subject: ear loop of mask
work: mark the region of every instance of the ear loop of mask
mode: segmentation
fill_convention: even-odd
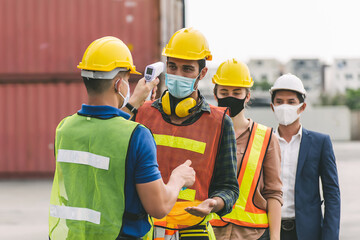
[[[201,70],[200,73],[197,75],[193,88],[194,91],[197,90],[198,86],[200,80],[199,77],[201,73]],[[195,84],[198,79],[199,81],[198,80],[197,84],[195,89]]]
[[[124,97],[122,93],[119,91],[117,91],[119,81],[121,80],[119,79],[118,79],[115,84],[115,90],[123,99],[123,103],[121,107],[120,108],[120,109],[124,107],[125,107],[126,103],[127,105],[127,101],[126,97]],[[128,90],[129,92],[129,89]]]
[[[115,86],[115,91],[122,96],[125,101],[125,98],[120,91],[117,91],[119,80],[120,82],[120,78],[116,81]]]

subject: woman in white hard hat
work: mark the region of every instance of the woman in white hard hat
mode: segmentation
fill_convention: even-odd
[[[220,107],[228,107],[234,126],[237,144],[237,167],[238,179],[240,190],[240,195],[231,213],[220,218],[216,216],[211,222],[217,239],[280,239],[281,206],[282,204],[282,185],[280,177],[281,159],[280,149],[277,137],[273,135],[272,129],[252,121],[244,117],[244,106],[250,101],[250,88],[253,84],[248,67],[243,63],[235,59],[225,61],[221,64],[213,78],[213,83],[215,83],[214,92],[215,97]]]

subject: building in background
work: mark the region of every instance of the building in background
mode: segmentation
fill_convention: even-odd
[[[276,59],[250,59],[248,63],[247,64],[250,70],[252,77],[255,82],[261,82],[265,81],[271,84],[274,83],[277,78],[282,75],[283,71],[283,64],[279,61]]]
[[[281,62],[276,59],[269,59],[265,58],[263,59],[257,58],[259,59],[250,59],[247,64],[249,68],[252,77],[254,81],[254,85],[252,88],[251,96],[251,100],[248,105],[252,107],[268,107],[271,101],[269,91],[269,89],[278,77],[282,75],[284,66]]]
[[[299,77],[303,82],[305,88],[307,92],[321,91],[323,89],[321,75],[322,77],[322,64],[320,60],[318,59],[292,59],[286,64],[285,69],[285,73],[289,72]]]
[[[311,104],[316,104],[319,102],[319,98],[324,88],[323,69],[324,71],[323,64],[319,59],[305,59],[307,58],[302,59],[291,59],[285,66],[285,73],[291,73],[297,76],[301,79],[308,94],[307,98],[307,102]]]
[[[325,91],[331,94],[339,94],[337,93],[344,94],[346,91],[346,89],[360,89],[360,58],[341,58],[335,59],[332,65],[327,67],[325,78],[326,79],[325,86]]]

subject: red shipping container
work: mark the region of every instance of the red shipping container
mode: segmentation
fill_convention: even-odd
[[[182,27],[183,0],[64,0],[60,1],[50,0],[0,0],[0,51],[2,55],[0,62],[0,178],[17,177],[51,177],[55,169],[54,148],[55,129],[57,125],[63,118],[76,112],[87,99],[86,92],[80,77],[80,70],[76,68],[87,46],[95,39],[108,35],[116,36],[126,43],[132,52],[134,61],[138,71],[143,72],[147,64],[160,60],[162,48],[174,32]],[[130,86],[132,91],[137,82],[131,81]]]
[[[135,65],[139,71],[143,71],[147,64],[158,61],[161,53],[160,18],[160,5],[159,0],[65,0],[58,1],[51,0],[1,0],[0,5],[0,51],[2,56],[0,60],[0,74],[9,73],[14,74],[42,73],[46,74],[59,73],[77,73],[81,72],[76,68],[86,48],[93,40],[108,35],[120,38],[132,51]]]
[[[0,84],[0,107],[1,111],[0,118],[0,176],[47,176],[51,175],[55,168],[54,153],[54,147],[55,129],[60,120],[67,116],[76,112],[86,100],[86,90],[82,82],[62,82],[50,84],[42,83],[16,84]]]

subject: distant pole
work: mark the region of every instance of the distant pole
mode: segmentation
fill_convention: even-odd
[[[331,66],[324,63],[323,65],[322,63],[321,70],[321,88],[322,92],[325,92],[326,88],[326,78],[325,80],[326,76],[326,69],[329,67]]]
[[[182,19],[183,17],[182,22],[182,27],[185,28],[186,27],[185,14],[185,0],[182,0]]]

